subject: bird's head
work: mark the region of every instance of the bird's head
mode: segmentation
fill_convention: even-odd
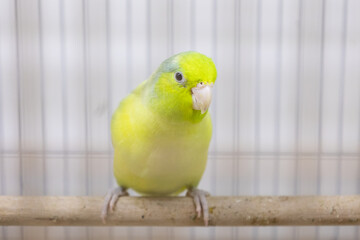
[[[148,81],[149,90],[147,96],[148,102],[153,110],[158,112],[163,116],[176,120],[188,120],[194,122],[198,122],[205,117],[211,102],[212,95],[212,91],[217,75],[215,65],[211,59],[200,53],[191,51],[177,54],[165,60],[151,77]]]

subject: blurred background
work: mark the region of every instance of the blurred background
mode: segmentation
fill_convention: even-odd
[[[317,195],[360,194],[360,0],[234,0],[156,0],[102,0],[0,0],[0,195],[103,195],[116,184],[112,174],[112,150],[109,127],[110,118],[120,100],[151,74],[164,59],[180,51],[196,50],[209,56],[215,61],[218,71],[214,100],[211,107],[214,129],[207,168],[199,187],[208,190],[214,195]],[[0,239],[253,239],[359,239],[360,229],[356,227],[283,227],[200,228],[120,227],[0,227]]]

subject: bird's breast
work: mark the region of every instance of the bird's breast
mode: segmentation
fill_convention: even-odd
[[[197,185],[200,180],[206,165],[207,155],[210,138],[207,132],[201,129],[187,129],[180,131],[174,130],[158,131],[133,139],[127,139],[124,143],[125,146],[118,151],[115,155],[114,164],[115,168],[114,171],[119,184],[125,185],[139,192],[149,194],[171,194],[186,186]]]

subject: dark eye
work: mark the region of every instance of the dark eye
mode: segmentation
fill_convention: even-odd
[[[175,78],[178,82],[182,82],[184,79],[183,74],[180,72],[176,72],[175,74]]]

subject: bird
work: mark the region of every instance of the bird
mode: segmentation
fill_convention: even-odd
[[[163,61],[148,79],[144,81],[120,102],[111,119],[111,135],[114,151],[113,170],[118,187],[110,190],[105,196],[101,217],[105,224],[108,215],[114,211],[117,202],[120,197],[129,195],[127,190],[132,189],[142,195],[149,196],[175,196],[186,190],[186,196],[191,197],[194,203],[197,217],[203,216],[204,224],[208,226],[209,216],[207,200],[208,192],[197,188],[206,167],[209,146],[212,134],[212,126],[211,117],[208,111],[211,102],[213,89],[217,76],[217,70],[212,59],[203,54],[193,51],[188,51],[176,54]]]

